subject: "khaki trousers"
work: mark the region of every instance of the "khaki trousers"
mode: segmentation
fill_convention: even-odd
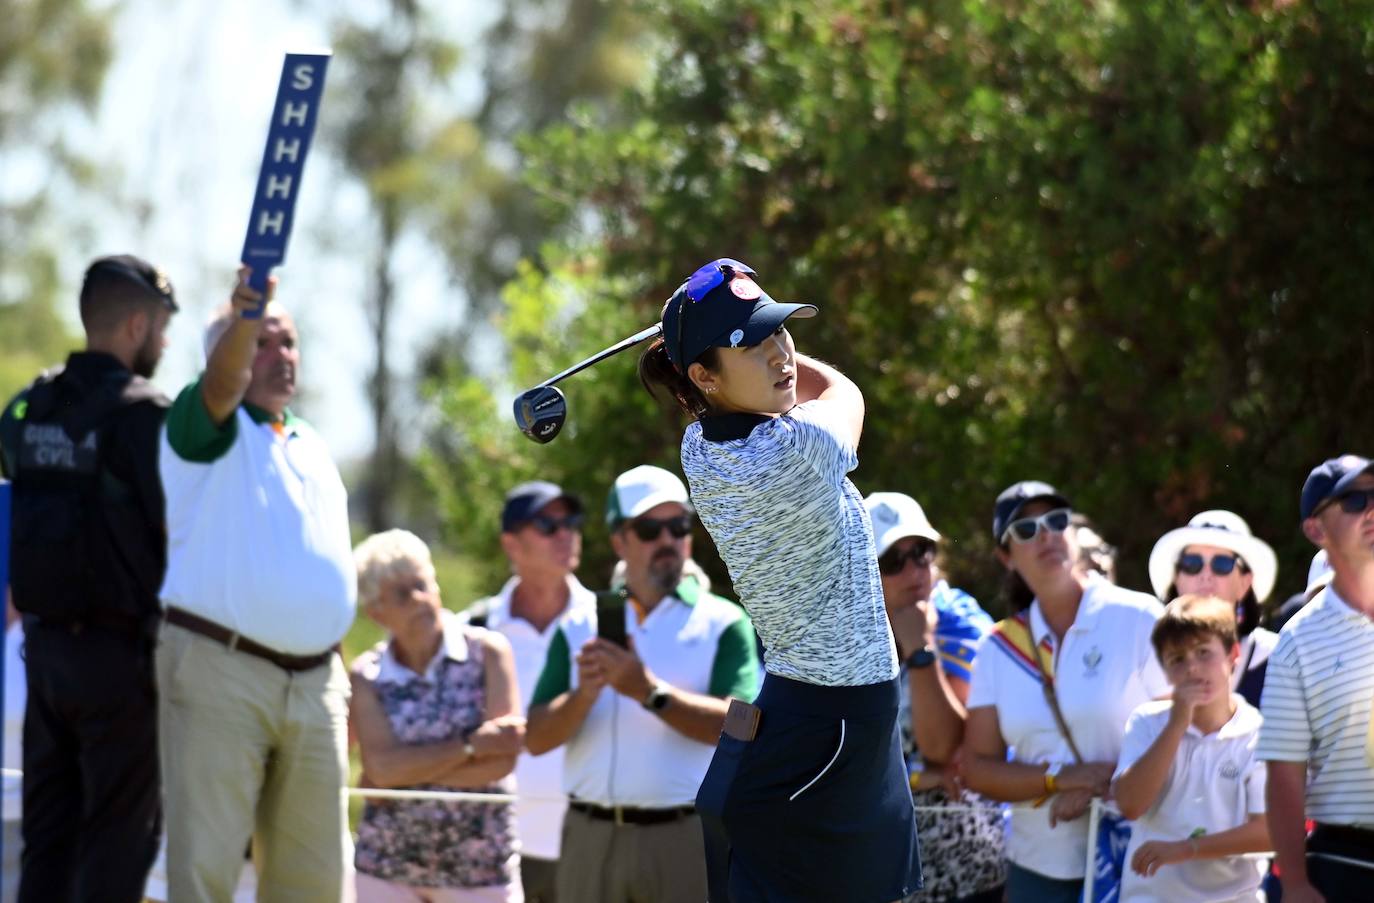
[[[705,903],[707,892],[704,839],[700,819],[696,814],[663,824],[617,826],[614,822],[595,819],[569,808],[564,821],[557,876],[558,903]]]
[[[160,742],[167,837],[168,898],[177,903],[229,903],[242,870],[245,845],[252,837],[261,903],[337,903],[343,897],[346,866],[352,855],[344,790],[348,779],[347,734],[349,679],[339,656],[308,672],[288,672],[269,662],[228,648],[177,626],[165,624],[156,655],[159,690]]]

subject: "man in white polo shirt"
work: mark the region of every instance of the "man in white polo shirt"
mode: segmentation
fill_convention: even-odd
[[[495,596],[475,602],[463,613],[471,623],[503,633],[512,644],[522,704],[526,711],[559,621],[570,611],[595,609],[595,596],[573,574],[580,562],[583,507],[580,500],[549,481],[531,481],[512,488],[507,494],[501,517],[501,542],[513,575]],[[515,773],[519,797],[515,810],[521,854],[521,879],[526,903],[553,903],[557,898],[555,884],[561,832],[566,803],[562,790],[562,751],[538,757],[523,752],[518,759]]]
[[[1263,723],[1256,755],[1268,763],[1267,819],[1281,877],[1284,903],[1368,901],[1374,878],[1374,676],[1374,462],[1351,454],[1329,460],[1310,471],[1299,504],[1306,538],[1325,551],[1334,577],[1284,626],[1269,662],[1261,703]],[[1310,836],[1305,835],[1305,818],[1317,822]]]
[[[266,298],[249,287],[244,267],[230,304],[219,312],[206,331],[207,368],[174,401],[163,436],[159,463],[166,499],[170,558],[161,594],[167,614],[157,653],[166,820],[168,899],[176,901],[228,901],[238,881],[246,842],[252,836],[261,898],[338,903],[350,848],[346,813],[348,677],[336,649],[353,619],[356,590],[344,485],[319,435],[286,408],[295,393],[299,358],[297,330],[288,312]]]
[[[620,475],[610,493],[607,516],[613,548],[625,565],[625,589],[600,595],[597,609],[569,614],[555,635],[528,714],[527,747],[536,755],[565,744],[564,785],[571,798],[565,823],[557,886],[560,903],[627,903],[631,900],[701,903],[707,891],[703,834],[692,802],[712,757],[730,696],[752,700],[760,677],[753,628],[741,608],[682,576],[691,551],[692,512],[682,480],[660,468],[643,465]]]

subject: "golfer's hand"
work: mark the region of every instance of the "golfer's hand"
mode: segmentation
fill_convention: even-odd
[[[1132,870],[1145,877],[1151,877],[1163,866],[1186,861],[1192,858],[1191,844],[1186,841],[1151,841],[1144,844],[1137,850],[1130,863]]]
[[[599,664],[609,685],[618,693],[641,703],[655,686],[655,678],[634,652],[632,639],[627,640],[631,646],[628,650],[599,637],[589,642],[584,648],[584,653],[594,658]]]
[[[242,318],[250,315],[256,317],[274,297],[277,284],[277,277],[268,276],[266,294],[259,292],[248,283],[253,268],[243,264],[237,271],[238,281],[231,296],[230,303],[237,317]]]

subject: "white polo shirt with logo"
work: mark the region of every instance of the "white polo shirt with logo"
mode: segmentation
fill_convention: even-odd
[[[554,861],[559,857],[562,825],[566,806],[562,785],[564,751],[559,747],[538,757],[523,751],[518,758],[515,772],[519,797],[515,805],[518,836],[523,856]],[[510,614],[511,597],[520,580],[513,576],[488,603],[485,627],[506,636],[512,646],[523,713],[528,711],[532,695],[547,656],[549,646],[560,624],[570,612],[595,609],[595,594],[570,575],[567,579],[569,598],[565,611],[539,632],[530,622]]]
[[[1307,763],[1306,816],[1319,822],[1374,830],[1374,741],[1370,722],[1374,714],[1374,620],[1349,605],[1330,584],[1285,624],[1269,661],[1261,703],[1263,716],[1258,755],[1266,761]]]
[[[203,402],[199,379],[184,388],[170,408],[162,434],[158,465],[166,499],[168,542],[167,568],[160,595],[163,603],[198,615],[278,652],[294,655],[319,654],[339,643],[353,622],[356,596],[356,567],[353,560],[345,487],[324,442],[308,424],[288,412],[280,422],[245,402],[221,425],[214,424]]]
[[[1128,866],[1139,847],[1150,841],[1175,841],[1235,829],[1265,811],[1266,768],[1255,754],[1262,719],[1260,712],[1235,693],[1236,712],[1217,732],[1204,735],[1195,725],[1188,725],[1156,803],[1133,824],[1119,900],[1123,903],[1250,903],[1263,900],[1259,887],[1268,865],[1258,858],[1233,857],[1192,860],[1163,866],[1151,877],[1140,876]],[[1142,757],[1165,730],[1172,708],[1171,699],[1144,703],[1129,719],[1115,778]]]
[[[1030,607],[1029,620],[1033,641],[1048,644],[1052,656],[1058,702],[1074,740],[1086,762],[1117,762],[1128,717],[1140,704],[1169,694],[1169,687],[1150,642],[1150,634],[1164,607],[1155,597],[1121,588],[1099,578],[1088,583],[1077,614],[1060,647],[1042,616],[1038,599]],[[1018,762],[1076,764],[1044,695],[1038,669],[1008,652],[989,634],[978,647],[967,707],[996,707],[1002,737]],[[1086,816],[1050,827],[1050,805],[1014,809],[1006,857],[1020,866],[1052,878],[1070,880],[1084,877],[1088,842]]]
[[[583,723],[566,745],[563,788],[576,799],[606,807],[669,808],[693,804],[716,747],[687,738],[641,704],[604,686]],[[640,658],[660,681],[689,692],[720,697],[733,696],[750,702],[757,693],[760,678],[753,629],[743,610],[732,602],[703,590],[690,577],[680,585],[676,595],[665,596],[640,624],[630,604],[625,605],[626,633]],[[569,614],[561,623],[531,704],[545,704],[576,686],[575,652],[597,635],[596,607]]]

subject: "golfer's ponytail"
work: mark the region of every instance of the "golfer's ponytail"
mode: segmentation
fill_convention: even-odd
[[[710,406],[701,390],[684,374],[678,371],[670,359],[664,341],[661,337],[654,340],[640,357],[638,371],[642,383],[651,395],[657,398],[656,386],[665,389],[683,411],[693,418],[699,418],[710,411]],[[717,348],[711,347],[696,360],[709,370],[714,370],[718,367]]]

